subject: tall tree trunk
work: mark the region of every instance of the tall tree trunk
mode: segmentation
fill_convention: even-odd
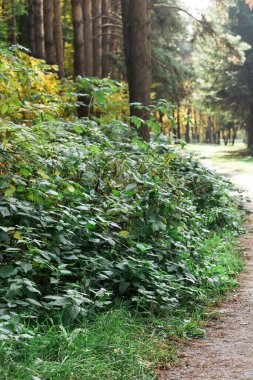
[[[68,4],[68,0],[64,0],[63,5],[63,23],[65,24],[67,21],[67,16]]]
[[[253,153],[253,104],[251,104],[250,109],[248,121],[247,125],[248,141],[248,147]]]
[[[109,55],[110,49],[111,29],[111,24],[109,15],[110,13],[110,1],[108,0],[102,0],[102,77],[105,77],[109,75],[110,71],[110,64]]]
[[[121,1],[119,0],[111,0],[111,20],[118,25],[114,25],[111,27],[110,50],[111,53],[110,66],[111,77],[114,79],[120,79],[119,64],[120,58],[122,55],[121,41],[122,41],[121,33],[119,31],[119,27],[121,28],[122,27],[121,6]]]
[[[35,57],[40,59],[44,59],[45,56],[44,51],[44,32],[43,11],[43,0],[33,0],[34,21],[34,40],[35,38],[34,55]]]
[[[35,43],[34,26],[34,13],[33,0],[29,0],[28,4],[28,8],[29,26],[29,45],[31,52],[32,56],[34,56],[35,52]]]
[[[53,21],[54,7],[53,0],[44,0],[44,20],[45,40],[45,58],[47,63],[50,64],[56,64],[56,60],[54,42]]]
[[[102,76],[102,0],[93,0],[92,5],[93,30],[93,72],[95,76],[100,77]]]
[[[181,138],[181,122],[180,115],[181,109],[180,104],[178,104],[177,111],[177,139],[180,140]]]
[[[82,1],[80,0],[71,0],[72,8],[72,15],[74,34],[74,74],[75,76],[79,75],[81,76],[85,76],[85,60],[84,53],[85,55],[84,44],[84,35],[83,20]]]
[[[14,0],[11,0],[11,44],[15,44],[17,43],[16,32],[16,13],[15,4]]]
[[[205,137],[205,143],[206,143],[210,144],[211,142],[212,129],[211,118],[209,115],[207,118],[206,126]]]
[[[129,88],[130,103],[139,102],[145,105],[150,105],[151,71],[151,45],[150,0],[122,0],[123,29],[124,35],[124,44],[126,61],[127,73]],[[145,141],[149,141],[150,137],[148,125],[142,124],[138,130],[139,134]],[[130,116],[138,116],[145,119],[148,115],[142,110],[137,110],[134,106],[130,106]]]
[[[61,14],[61,1],[59,0],[54,0],[54,23],[53,27],[54,31],[54,38],[55,42],[56,56],[57,64],[59,67],[59,76],[61,79],[64,75],[64,54],[63,37],[62,33]]]
[[[84,36],[85,58],[85,69],[86,75],[90,77],[93,76],[93,49],[92,28],[92,4],[91,0],[83,0],[83,12],[84,32]]]
[[[190,123],[189,118],[191,114],[191,107],[188,107],[187,114],[186,132],[185,139],[187,144],[188,143],[190,142]]]

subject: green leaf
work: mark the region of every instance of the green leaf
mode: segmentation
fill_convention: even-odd
[[[5,197],[12,197],[16,190],[15,186],[11,185],[8,189],[7,188],[4,194]]]
[[[0,277],[5,278],[6,278],[16,275],[18,271],[17,268],[16,268],[12,265],[2,265],[0,268]]]
[[[133,183],[128,185],[124,188],[124,192],[129,192],[135,190],[137,188],[137,184],[135,183]]]
[[[0,207],[0,213],[1,213],[3,217],[10,216],[11,214],[8,208],[6,207]]]

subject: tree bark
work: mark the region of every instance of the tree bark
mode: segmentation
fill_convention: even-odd
[[[102,1],[100,0],[93,0],[92,5],[93,30],[93,71],[94,75],[100,78],[101,78],[102,74]]]
[[[11,0],[11,44],[15,44],[17,43],[16,32],[16,13],[14,0]]]
[[[137,102],[141,103],[146,106],[150,104],[151,71],[151,47],[150,0],[122,0],[123,29],[124,35],[124,45],[126,61],[127,73],[129,88],[130,103]],[[139,135],[147,142],[150,138],[149,129],[146,124],[142,124],[138,131]],[[137,110],[134,106],[130,106],[130,115],[140,117],[145,120],[148,116],[147,113],[142,110]]]
[[[189,119],[187,119],[186,128],[186,132],[185,139],[186,143],[189,143],[190,141],[190,124]],[[189,106],[187,112],[187,117],[189,118],[191,114],[191,109]]]
[[[249,112],[249,117],[247,125],[248,141],[248,147],[253,153],[253,104],[251,104]]]
[[[80,0],[71,0],[72,8],[72,15],[74,34],[74,73],[75,77],[79,75],[81,76],[85,76],[85,61],[84,56],[85,52],[84,47],[84,35],[83,18],[82,1]]]
[[[28,8],[29,26],[29,45],[31,52],[32,56],[34,56],[35,52],[35,43],[34,26],[34,13],[33,0],[29,0],[28,4]]]
[[[83,14],[84,30],[84,34],[85,66],[85,72],[88,77],[94,76],[93,75],[93,49],[92,28],[92,4],[91,0],[83,0]]]
[[[177,139],[180,140],[181,138],[181,124],[180,115],[181,109],[180,104],[178,104],[177,111]]]
[[[111,54],[110,63],[110,67],[111,77],[114,79],[120,79],[120,72],[119,68],[120,64],[120,59],[122,56],[122,42],[121,44],[122,39],[119,33],[119,27],[122,27],[122,20],[121,13],[122,15],[121,6],[121,1],[119,0],[111,0],[111,20],[112,20],[116,19],[116,23],[120,25],[119,26],[115,26],[117,25],[111,27],[110,50]]]
[[[54,7],[53,0],[44,0],[44,20],[45,40],[45,58],[47,63],[50,64],[56,64],[56,60],[54,42],[53,21]]]
[[[63,37],[62,33],[61,14],[61,4],[60,0],[54,0],[54,23],[53,27],[54,31],[54,38],[55,42],[56,58],[57,64],[59,67],[59,76],[61,79],[64,75],[64,54]]]
[[[34,55],[35,57],[40,59],[44,59],[45,55],[44,52],[44,32],[43,11],[43,0],[33,0],[34,21],[34,38],[35,42],[34,51]]]
[[[110,19],[109,15],[110,11],[110,4],[109,0],[102,0],[102,77],[105,77],[109,75],[110,71],[110,63],[109,56],[110,48],[111,30]]]

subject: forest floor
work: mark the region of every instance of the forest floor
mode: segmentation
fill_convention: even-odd
[[[205,327],[206,333],[205,338],[197,339],[181,344],[181,359],[179,364],[175,365],[172,369],[163,374],[162,380],[249,380],[253,380],[253,274],[253,215],[250,215],[247,224],[247,233],[239,238],[238,244],[245,256],[245,270],[239,277],[239,288],[227,296],[226,300],[211,311],[210,317]],[[206,165],[230,177],[232,181],[246,191],[246,195],[253,200],[253,157],[237,147],[233,148],[229,147],[197,146],[188,148],[199,154]],[[253,211],[253,203],[247,203],[246,207]]]

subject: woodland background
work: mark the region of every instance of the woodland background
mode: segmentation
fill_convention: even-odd
[[[178,139],[182,137],[185,141],[219,143],[222,137],[226,144],[229,140],[233,141],[239,128],[247,129],[249,146],[253,144],[252,86],[251,82],[252,62],[252,12],[250,3],[240,0],[227,3],[223,1],[211,2],[208,13],[204,16],[191,14],[184,5],[177,1],[127,1],[111,0],[61,1],[47,0],[21,1],[1,1],[1,40],[4,45],[19,44],[30,49],[32,56],[44,60],[51,65],[57,64],[59,68],[59,77],[80,76],[104,78],[108,77],[120,81],[128,81],[130,86],[130,102],[150,103],[150,92],[153,97],[166,99],[176,106],[173,111],[173,123],[165,119],[164,126],[166,133]],[[185,121],[188,114],[193,123]]]
[[[157,379],[167,364],[176,359],[175,340],[204,335],[202,325],[207,309],[227,291],[236,288],[238,274],[244,265],[235,243],[235,237],[242,232],[243,208],[241,196],[227,179],[207,169],[185,148],[185,144],[191,142],[233,145],[237,132],[250,149],[253,143],[253,13],[250,1],[211,1],[204,15],[193,13],[178,1],[119,0],[31,0],[1,0],[0,5],[0,347],[0,377],[7,380],[38,380]],[[243,149],[244,168],[250,168],[251,153]]]

